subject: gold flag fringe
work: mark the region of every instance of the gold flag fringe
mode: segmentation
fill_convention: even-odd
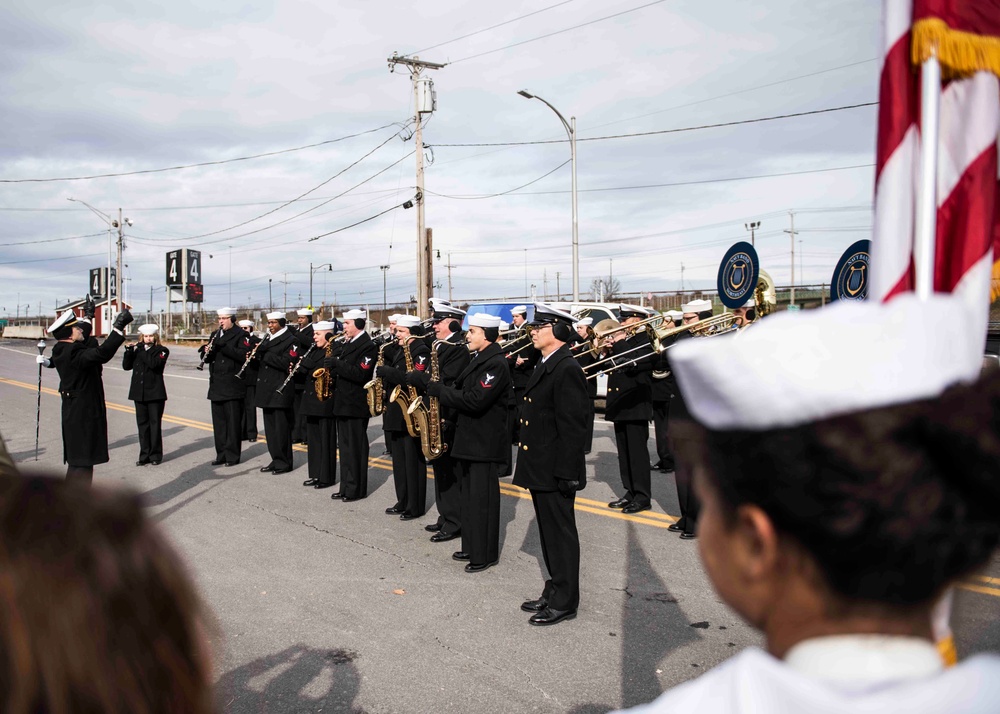
[[[991,304],[1000,299],[1000,260],[999,260],[993,264],[991,279],[990,300]]]
[[[952,78],[968,76],[980,71],[988,71],[1000,77],[1000,37],[976,34],[954,29],[938,18],[926,18],[916,22],[912,28],[911,59],[914,64],[921,64],[930,57],[936,48],[936,54],[942,66],[942,75],[946,78]]]

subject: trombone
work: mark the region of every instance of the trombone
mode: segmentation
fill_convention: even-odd
[[[587,326],[588,337],[585,341],[591,344],[590,350],[586,350],[574,356],[578,359],[587,354],[597,357],[599,354],[605,339],[611,336],[622,332],[629,331],[654,330],[662,324],[665,319],[664,315],[655,315],[627,326],[619,325],[612,327],[607,327],[608,323],[616,324],[614,320],[603,320],[594,327]],[[604,326],[608,329],[595,329]]]

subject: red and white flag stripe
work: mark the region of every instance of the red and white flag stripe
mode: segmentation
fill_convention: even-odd
[[[981,315],[984,328],[987,316],[995,234],[998,230],[998,135],[1000,131],[1000,83],[995,75],[982,70],[969,76],[944,82],[941,95],[937,177],[937,219],[934,291],[961,293],[969,307]],[[871,286],[870,299],[885,300],[914,289],[913,250],[920,152],[920,70],[911,62],[911,42],[913,22],[913,0],[885,0],[883,22],[885,48],[881,72]]]

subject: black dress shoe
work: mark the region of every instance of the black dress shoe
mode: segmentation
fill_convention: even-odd
[[[315,485],[314,486],[315,489],[324,489],[332,487],[336,484],[332,483],[322,483],[320,482]]]
[[[632,502],[628,499],[623,497],[609,503],[608,502],[608,507],[617,509],[619,508],[623,508]]]
[[[540,612],[544,610],[548,607],[548,601],[544,597],[534,600],[529,600],[522,603],[520,607],[522,611],[534,613]]]
[[[677,523],[673,523],[667,527],[667,530],[673,532],[683,532],[683,527]]]
[[[424,526],[425,530],[429,532],[437,532],[441,530],[442,526],[438,523],[433,523]]]
[[[663,468],[662,461],[658,461],[658,462],[651,464],[650,465],[650,469],[653,470],[662,470]]]
[[[146,464],[150,462],[140,460],[138,461],[136,461],[136,466],[143,466],[148,465]]]
[[[577,613],[576,609],[563,611],[547,608],[529,618],[529,624],[538,626],[553,625],[564,620],[574,619]]]
[[[404,512],[404,508],[398,506],[394,506],[385,509],[385,513],[388,515],[398,515]]]
[[[272,469],[272,473],[276,475],[281,474],[289,473],[293,470],[291,468],[288,468],[284,469]]]
[[[629,504],[622,508],[623,513],[632,514],[652,509],[650,504],[639,504],[634,502]]]
[[[453,533],[449,533],[442,531],[440,531],[431,536],[430,541],[436,543],[449,541],[459,537],[460,533],[459,532]]]
[[[404,521],[408,521],[416,519],[422,516],[420,516],[404,512],[400,516],[400,520]]]
[[[311,486],[315,486],[320,483],[317,479],[311,478],[305,481],[304,481],[302,485],[306,487]]]
[[[211,462],[211,465],[215,466],[222,465],[225,463],[225,459],[216,459]]]
[[[249,442],[257,442],[258,440],[258,438],[257,437],[253,437],[248,439]]]
[[[466,564],[464,570],[469,573],[480,572],[485,570],[493,566],[498,564],[498,561],[492,561],[492,562],[481,564],[474,564],[470,563]]]
[[[274,467],[269,465],[270,466],[266,466],[259,469],[261,473],[269,473],[274,471]]]
[[[459,561],[466,561],[470,560],[469,554],[463,551],[455,551],[452,556],[453,559]]]
[[[241,463],[238,461],[229,461],[231,462],[226,462],[225,465],[227,467],[233,467],[238,465]],[[160,462],[152,462],[157,464]]]
[[[161,461],[160,459],[153,459],[148,463],[155,466],[160,465]]]
[[[680,539],[687,540],[697,539],[697,536],[695,533],[689,533],[685,532],[680,535]]]
[[[344,502],[350,502],[360,500],[364,497],[360,496],[349,496],[345,495],[340,499]]]
[[[338,500],[338,499],[342,499],[345,495],[340,491],[331,494],[331,499]]]

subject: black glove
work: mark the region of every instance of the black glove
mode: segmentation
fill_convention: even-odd
[[[125,345],[124,349],[129,352],[134,350],[136,346],[134,343],[130,343]]]
[[[441,395],[443,388],[443,384],[439,381],[432,381],[427,384],[426,388],[426,392],[429,396],[434,397],[438,397]]]
[[[578,481],[558,480],[557,483],[558,488],[561,495],[567,498],[571,497],[578,489],[579,483]]]
[[[91,320],[94,320],[96,313],[96,305],[91,295],[89,295],[85,298],[85,302],[83,310],[83,316]]]
[[[408,372],[405,376],[405,381],[407,385],[412,386],[421,391],[425,391],[430,380],[430,376],[423,372],[414,371]]]
[[[113,324],[114,329],[122,330],[129,324],[135,320],[128,309],[125,309],[118,314]]]

